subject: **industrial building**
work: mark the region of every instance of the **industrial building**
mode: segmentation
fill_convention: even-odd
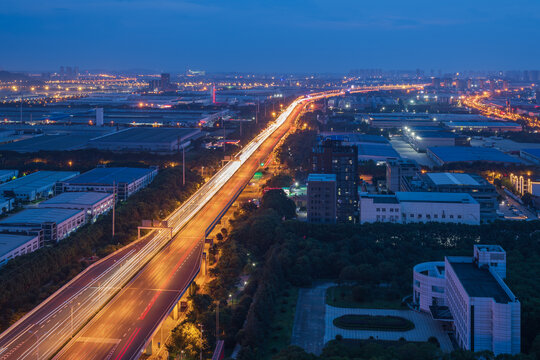
[[[535,148],[531,149],[524,149],[520,150],[520,157],[533,163],[536,164],[540,165],[540,148]]]
[[[444,123],[445,127],[452,130],[457,130],[464,131],[462,130],[475,131],[482,131],[505,132],[517,132],[522,131],[522,126],[518,123],[513,122],[493,121],[449,121]]]
[[[132,168],[122,167],[114,168],[98,167],[66,181],[59,181],[56,185],[56,193],[59,194],[65,192],[101,192],[112,193],[116,191],[118,201],[123,201],[136,192],[149,185],[156,176],[158,171],[156,167],[146,168]]]
[[[325,140],[322,144],[318,144],[313,150],[310,158],[311,172],[321,174],[333,174],[336,176],[337,198],[337,221],[345,223],[353,223],[357,221],[358,205],[358,182],[357,178],[358,168],[358,148],[355,146],[349,146],[343,145],[341,141],[335,140]]]
[[[386,186],[388,190],[393,192],[402,191],[406,191],[402,188],[401,184],[404,178],[413,177],[420,172],[420,168],[417,163],[413,160],[407,159],[389,159],[386,163]]]
[[[0,170],[0,183],[2,183],[15,179],[18,175],[18,170]]]
[[[451,163],[460,162],[466,162],[470,163],[478,161],[481,162],[485,162],[509,164],[519,164],[520,160],[493,148],[457,146],[452,147],[444,146],[439,147],[433,147],[427,148],[427,154],[436,164],[440,166]]]
[[[15,199],[13,198],[9,198],[1,196],[0,197],[0,214],[13,210],[15,203]]]
[[[0,185],[0,195],[7,197],[14,197],[20,201],[33,201],[40,198],[46,198],[53,195],[54,193],[55,184],[59,181],[65,181],[77,176],[80,172],[64,171],[40,171],[27,175]]]
[[[429,114],[398,113],[373,113],[366,115],[363,119],[363,121],[368,123],[371,127],[383,129],[394,128],[401,128],[405,126],[413,127],[414,126],[439,126],[439,122]]]
[[[405,191],[429,191],[449,193],[469,193],[480,205],[480,213],[482,223],[494,221],[497,217],[498,202],[497,200],[498,194],[494,186],[478,174],[450,173],[434,173],[430,172],[412,177],[406,177],[402,179],[402,189]]]
[[[20,235],[16,234],[0,233],[0,266],[4,265],[10,260],[18,256],[26,254],[34,251],[39,248],[39,235]]]
[[[336,223],[337,215],[337,201],[336,194],[337,187],[336,182],[337,182],[335,174],[309,174],[307,181],[307,218],[308,222],[321,223]]]
[[[1,220],[0,221],[0,232],[13,232],[31,234],[40,233],[40,248],[47,243],[55,243],[63,239],[86,222],[86,216],[85,211],[70,209],[34,208],[28,208]]]
[[[393,158],[398,158],[399,154],[395,150],[390,143],[385,137],[378,135],[361,134],[357,133],[333,132],[321,132],[319,135],[319,142],[322,142],[326,140],[341,141],[343,145],[350,146],[356,146],[358,150],[358,160],[359,162],[371,160],[377,162],[383,162]]]
[[[395,195],[361,194],[359,204],[360,223],[385,222],[406,224],[411,223],[441,222],[446,223],[457,223],[473,225],[480,225],[480,212],[479,205],[469,194],[463,193],[410,192],[396,192]]]
[[[159,153],[171,153],[180,150],[189,146],[192,140],[202,136],[201,130],[196,128],[161,128],[139,127],[134,127],[123,130],[96,138],[89,141],[88,147],[101,150],[120,151],[145,151]]]
[[[39,204],[39,208],[56,208],[69,209],[84,210],[88,222],[94,220],[101,214],[105,213],[113,207],[113,200],[114,196],[112,193],[100,192],[65,192],[48,200],[44,201]]]
[[[418,152],[425,152],[429,147],[450,146],[470,146],[470,138],[453,133],[449,131],[443,131],[438,128],[434,127],[427,129],[423,127],[420,129],[416,127],[405,127],[404,136],[408,143]]]
[[[472,257],[445,257],[445,262],[430,262],[417,265],[413,270],[413,305],[422,311],[429,313],[434,318],[452,329],[456,343],[463,349],[475,352],[492,351],[495,355],[504,354],[516,354],[520,352],[520,318],[521,310],[519,301],[504,282],[506,275],[506,253],[499,245],[474,245]]]

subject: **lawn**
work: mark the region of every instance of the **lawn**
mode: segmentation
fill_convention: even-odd
[[[278,300],[278,304],[273,322],[270,325],[271,329],[270,336],[261,347],[263,348],[261,360],[270,359],[282,349],[290,345],[291,338],[298,296],[298,288],[290,286],[283,290]]]
[[[326,304],[337,307],[346,308],[362,308],[385,309],[402,309],[405,307],[401,304],[401,300],[399,296],[395,295],[386,288],[379,288],[375,289],[362,301],[357,301],[353,296],[352,286],[343,285],[341,286],[334,286],[327,289],[325,300]]]
[[[362,315],[356,315],[353,314],[349,315],[344,315],[332,320],[335,326],[342,329],[353,330],[366,330],[389,331],[407,331],[414,328],[414,323],[404,318],[395,316],[384,316]]]

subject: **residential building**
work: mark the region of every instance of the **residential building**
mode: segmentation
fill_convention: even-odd
[[[56,193],[59,194],[65,192],[102,192],[113,193],[113,188],[117,195],[117,200],[123,201],[133,194],[150,184],[156,176],[158,171],[156,167],[146,168],[130,168],[124,167],[114,168],[98,167],[71,179],[56,183]]]
[[[40,198],[46,198],[51,196],[54,194],[55,184],[59,181],[65,181],[78,175],[78,172],[66,171],[39,171],[34,173],[33,173],[5,183],[0,184],[0,195],[8,197],[14,197],[20,201],[33,201]]]
[[[309,174],[307,181],[307,218],[308,222],[323,223],[336,223],[337,215],[337,200],[336,195],[337,183],[335,174]]]
[[[311,172],[322,174],[336,174],[337,206],[337,222],[344,223],[353,223],[357,221],[358,205],[358,148],[355,146],[349,146],[343,145],[341,141],[331,140],[325,140],[314,148],[311,157]]]
[[[39,204],[39,208],[53,208],[72,209],[83,210],[86,215],[87,221],[94,221],[100,215],[110,210],[113,206],[113,201],[114,195],[110,193],[100,192],[65,192],[48,200],[44,201]]]
[[[4,265],[10,260],[18,256],[32,252],[39,248],[39,235],[22,235],[16,234],[0,233],[0,266]]]
[[[13,232],[31,234],[37,232],[41,232],[39,246],[41,247],[48,243],[55,243],[63,239],[86,222],[86,216],[85,211],[73,209],[32,208],[28,208],[12,215],[6,218],[0,220],[0,232]]]
[[[467,193],[410,192],[397,192],[393,195],[362,194],[360,198],[359,212],[360,218],[360,223],[372,222],[411,223],[441,222],[444,223],[458,223],[472,225],[476,225],[480,224],[480,217],[479,204]]]
[[[461,348],[475,352],[484,351],[492,351],[495,355],[504,354],[516,354],[520,352],[520,303],[504,282],[506,275],[506,254],[502,247],[495,245],[474,245],[472,257],[445,257],[445,262],[432,262],[420,264],[414,267],[413,276],[413,303],[419,310],[431,313],[432,317],[451,327],[456,341]]]

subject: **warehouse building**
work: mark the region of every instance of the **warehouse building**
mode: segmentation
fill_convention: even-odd
[[[457,223],[473,225],[480,225],[480,214],[479,205],[469,194],[463,193],[412,192],[396,192],[395,195],[361,194],[359,203],[360,223],[384,222],[408,224],[409,223],[425,223],[430,222]]]
[[[0,197],[0,214],[11,211],[14,208],[15,204],[15,199],[13,198],[8,198],[1,196]]]
[[[89,141],[88,147],[102,150],[121,151],[131,152],[134,151],[145,151],[159,153],[171,153],[180,150],[189,146],[193,140],[198,138],[203,135],[200,129],[194,128],[161,128],[135,127],[99,137]]]
[[[453,328],[456,343],[463,349],[475,352],[490,351],[496,355],[503,354],[516,354],[520,352],[521,323],[520,318],[521,310],[519,301],[504,282],[506,275],[506,253],[499,245],[473,245],[473,257],[445,257],[445,262],[430,262],[417,265],[413,270],[413,305],[422,311],[430,313],[433,318]]]
[[[427,148],[427,154],[436,164],[440,166],[451,163],[460,162],[466,162],[470,163],[478,161],[483,162],[510,164],[519,164],[520,160],[493,148],[477,147],[455,146],[453,147],[443,146],[441,147],[433,147]]]
[[[338,141],[347,146],[356,146],[358,150],[358,161],[361,162],[371,160],[377,162],[384,162],[392,158],[399,158],[399,154],[395,150],[390,143],[384,136],[354,133],[340,132],[321,132],[318,138],[320,143],[321,143],[327,140]]]
[[[65,192],[48,200],[44,201],[39,204],[39,208],[55,208],[70,209],[83,210],[86,215],[87,221],[94,221],[100,215],[111,209],[113,205],[113,194],[104,192]]]
[[[150,184],[158,173],[157,167],[145,168],[132,168],[122,167],[114,168],[98,167],[66,181],[58,182],[56,186],[56,193],[59,194],[65,192],[101,192],[112,193],[115,188],[118,200],[124,201],[130,196]]]
[[[535,148],[531,149],[524,149],[520,150],[520,157],[533,163],[536,164],[540,165],[540,148]]]
[[[482,131],[505,132],[517,132],[522,131],[522,127],[520,124],[513,122],[489,121],[450,121],[443,124],[447,127],[452,130],[457,130],[461,131],[465,130],[472,131]]]
[[[10,260],[18,256],[26,254],[34,251],[39,248],[39,235],[22,235],[14,234],[0,233],[0,267],[6,264]]]
[[[4,183],[11,180],[15,179],[18,175],[18,170],[0,170],[0,183]]]
[[[39,171],[19,178],[0,185],[0,195],[7,197],[14,197],[20,201],[33,201],[40,198],[46,198],[54,194],[55,184],[59,181],[66,181],[78,175],[78,172],[64,171]]]
[[[85,211],[72,209],[33,208],[29,208],[10,216],[4,219],[0,220],[0,231],[9,232],[17,232],[28,233],[41,232],[40,239],[40,248],[47,243],[55,243],[63,239],[81,226],[85,224],[86,220],[86,216]]]
[[[431,129],[436,129],[438,130],[420,129],[413,127],[404,127],[404,134],[405,138],[417,152],[425,152],[429,147],[452,146],[470,146],[470,139],[467,137],[461,136],[448,131],[442,131],[439,129],[434,127]]]

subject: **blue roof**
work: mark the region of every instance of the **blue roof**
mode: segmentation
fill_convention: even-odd
[[[520,160],[510,156],[498,150],[493,148],[458,146],[444,146],[442,147],[429,147],[428,150],[444,163],[453,162],[464,162],[485,161],[490,162],[513,163],[520,163]]]
[[[96,168],[82,174],[66,181],[67,184],[98,184],[111,185],[114,183],[131,183],[151,173],[156,169],[148,168],[137,168],[119,167],[117,168]]]
[[[540,158],[540,148],[531,148],[527,149],[523,149],[520,151],[528,154],[534,157]]]
[[[339,140],[353,144],[358,143],[388,143],[388,140],[384,136],[367,134],[353,133],[334,133],[324,132],[320,134],[320,137],[326,139]]]
[[[445,123],[445,125],[451,127],[485,127],[487,128],[492,127],[517,127],[521,128],[521,125],[517,123],[511,122],[489,121],[450,121]]]
[[[308,177],[307,181],[310,182],[327,182],[336,181],[336,175],[334,174],[309,174]]]
[[[359,157],[370,157],[368,156],[386,157],[399,158],[400,156],[391,145],[383,144],[358,144],[358,153]]]
[[[93,205],[107,198],[112,198],[114,194],[103,192],[64,192],[52,198],[47,200],[40,203],[40,205],[70,204],[87,205]]]
[[[8,234],[4,234],[0,233],[0,257],[23,245],[31,241],[37,237],[37,235],[32,236],[24,235]]]
[[[17,224],[41,224],[47,222],[54,222],[58,224],[84,211],[81,210],[73,209],[48,208],[28,208],[1,220],[0,221],[0,225]]]

